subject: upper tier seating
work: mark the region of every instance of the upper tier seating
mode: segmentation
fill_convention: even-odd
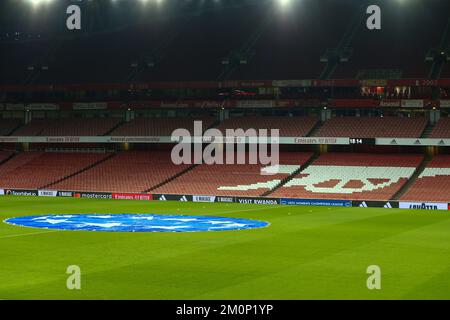
[[[48,70],[39,73],[35,83],[40,84],[81,83],[111,83],[130,80],[133,70],[131,62],[145,62],[147,57],[154,66],[135,73],[133,80],[138,82],[153,81],[180,81],[231,80],[318,79],[324,66],[320,58],[327,50],[338,47],[356,17],[365,17],[365,8],[361,9],[360,1],[323,1],[320,6],[314,1],[302,1],[301,5],[290,6],[288,11],[281,13],[274,7],[268,8],[265,1],[253,1],[240,5],[226,5],[200,9],[195,1],[184,1],[180,8],[183,14],[174,9],[173,14],[166,15],[157,10],[134,9],[131,0],[120,19],[122,23],[113,18],[116,7],[102,13],[107,21],[127,24],[126,28],[108,26],[108,32],[97,32],[81,37],[54,38],[29,41],[8,41],[0,43],[0,51],[3,57],[0,61],[0,84],[21,84],[33,74],[26,66],[36,65],[36,60],[48,64]],[[448,1],[427,1],[426,10],[413,6],[403,6],[392,0],[377,0],[378,4],[383,7],[383,26],[381,30],[368,30],[363,18],[355,30],[347,46],[353,49],[347,62],[340,63],[331,78],[354,78],[360,69],[401,69],[403,77],[427,78],[430,68],[423,60],[429,48],[438,46],[447,24],[449,8]],[[223,58],[236,58],[237,53],[243,53],[248,62],[231,69],[231,74],[221,72],[227,67],[222,64]],[[33,33],[45,33],[48,23],[43,22]],[[136,10],[141,10],[143,21],[137,24]],[[449,66],[445,66],[443,76],[450,76]],[[399,16],[406,18],[399,24]]]
[[[16,136],[103,136],[121,122],[121,119],[109,118],[65,118],[63,119],[34,119],[26,125],[18,129],[14,134]]]
[[[176,165],[171,161],[170,152],[165,151],[161,152],[130,151],[118,154],[95,167],[80,174],[56,184],[51,187],[60,190],[93,191],[116,192],[130,192],[139,193],[149,189],[190,167],[190,165]]]
[[[427,166],[414,183],[402,197],[401,200],[408,201],[425,201],[446,202],[450,202],[450,155],[439,155],[434,158]]]
[[[430,6],[425,10],[419,10],[414,6],[407,7],[398,5],[398,1],[386,1],[377,3],[383,8],[381,30],[372,31],[367,29],[364,18],[348,46],[353,50],[348,61],[340,64],[333,74],[333,78],[339,79],[356,77],[359,71],[363,69],[377,70],[382,69],[401,69],[403,78],[424,78],[428,76],[430,69],[430,65],[424,62],[424,58],[429,48],[438,46],[447,25],[447,18],[437,18],[442,10],[448,12],[448,3],[437,1],[428,1],[433,4],[433,10]],[[407,17],[407,21],[399,21],[400,16]],[[425,12],[431,10],[436,14],[430,15]]]
[[[448,62],[444,64],[442,71],[441,78],[450,78],[450,62],[449,64]],[[449,96],[445,97],[448,98],[448,97]]]
[[[368,200],[389,200],[404,184],[412,175],[424,157],[417,155],[390,155],[368,154],[351,154],[329,153],[321,156],[311,165],[275,192],[271,196],[278,197],[314,199],[338,199],[357,200],[361,199]]]
[[[435,126],[432,132],[429,137],[430,138],[450,138],[450,117],[446,117],[448,118],[441,118],[437,124]]]
[[[321,137],[343,137],[366,138],[386,137],[387,138],[419,138],[427,125],[427,119],[423,117],[419,118],[378,117],[335,117],[325,122],[321,128],[317,132],[314,136]]]
[[[0,188],[14,188],[35,189],[43,187],[49,184],[81,170],[108,156],[108,154],[90,153],[54,153],[32,152],[24,152],[14,156],[11,160],[0,166]]]
[[[280,166],[277,174],[273,175],[262,175],[261,172],[269,172],[275,168],[258,164],[219,164],[209,165],[203,164],[177,178],[169,183],[162,186],[153,191],[154,193],[171,194],[221,195],[259,196],[265,192],[272,189],[283,180],[298,169],[311,158],[312,153],[307,153],[293,152],[291,153],[280,153]],[[249,155],[246,154],[247,163]]]
[[[225,129],[245,129],[243,130],[252,129],[279,129],[279,137],[299,137],[306,136],[311,131],[318,121],[317,117],[275,117],[277,116],[269,117],[255,116],[251,117],[247,117],[242,117],[229,119],[220,124],[218,128],[220,130],[225,134]],[[270,136],[270,131],[268,133]]]
[[[0,119],[0,136],[6,136],[11,134],[21,123],[21,121],[17,119]]]
[[[113,131],[111,135],[116,136],[170,136],[174,130],[181,128],[188,129],[193,135],[194,121],[202,121],[203,130],[205,130],[214,123],[214,119],[211,117],[199,117],[195,118],[138,118],[124,124]]]

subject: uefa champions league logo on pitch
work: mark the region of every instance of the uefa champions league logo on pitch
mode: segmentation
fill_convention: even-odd
[[[37,228],[61,230],[84,231],[123,232],[191,232],[222,231],[243,230],[268,227],[269,223],[261,221],[246,219],[209,216],[194,216],[151,214],[62,214],[58,215],[54,214],[49,215],[16,217],[5,220],[5,223],[18,226]]]

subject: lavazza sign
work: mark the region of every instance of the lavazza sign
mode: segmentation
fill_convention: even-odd
[[[448,210],[448,204],[446,203],[430,203],[410,202],[400,202],[399,204],[399,208],[404,209],[411,209],[430,210]]]

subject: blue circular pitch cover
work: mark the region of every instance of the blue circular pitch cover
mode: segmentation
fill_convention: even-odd
[[[24,216],[5,219],[5,223],[18,226],[47,229],[66,230],[95,231],[118,232],[189,232],[242,230],[267,227],[270,223],[262,221],[235,218],[204,216],[193,216],[150,214],[49,214],[47,215]]]

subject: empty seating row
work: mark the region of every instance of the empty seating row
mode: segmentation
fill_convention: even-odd
[[[307,117],[279,117],[275,116],[267,117],[262,116],[246,117],[231,118],[225,121],[217,128],[223,132],[227,129],[245,129],[243,130],[253,129],[257,130],[262,129],[278,129],[280,137],[298,137],[307,136],[318,122],[318,118],[313,116]]]
[[[117,192],[133,192],[140,193],[153,187],[190,167],[190,165],[176,165],[171,161],[170,152],[159,152],[132,151],[128,152],[120,153],[85,172],[63,181],[52,186],[52,188],[59,190],[94,191]]]
[[[292,174],[311,158],[312,153],[306,153],[295,152],[291,153],[280,153],[280,166],[276,168],[260,164],[228,164],[200,165],[185,174],[155,190],[154,193],[171,194],[223,195],[258,196],[272,189],[277,185],[285,178]],[[247,163],[249,155],[247,155]]]
[[[367,138],[383,137],[392,138],[420,138],[425,129],[428,121],[425,117],[410,118],[390,117],[334,117],[322,124],[317,130],[313,130],[318,124],[318,118],[314,116],[291,117],[283,116],[242,116],[228,119],[220,123],[217,127],[225,136],[227,129],[255,129],[257,133],[261,129],[278,129],[280,137],[304,137],[315,131],[314,136],[321,137],[344,137]],[[194,121],[201,121],[203,131],[215,125],[215,118],[205,116],[190,118],[137,118],[125,123],[119,118],[74,118],[52,119],[34,119],[26,125],[20,126],[20,120],[0,120],[0,135],[29,136],[99,136],[109,134],[113,136],[171,136],[175,129],[187,129],[192,135],[194,131]],[[450,118],[442,118],[435,127],[430,135],[430,138],[450,138]]]
[[[415,118],[383,117],[335,117],[325,122],[316,133],[315,136],[320,137],[344,137],[367,138],[385,137],[388,138],[419,138],[425,129],[428,121],[425,117]]]
[[[35,189],[44,187],[58,180],[75,173],[107,157],[110,154],[102,153],[55,153],[33,152],[24,152],[14,156],[11,160],[0,166],[0,188],[12,188]]]
[[[20,126],[21,122],[20,120],[16,119],[0,119],[0,136],[6,136],[11,134],[16,128]]]
[[[0,150],[0,163],[4,162],[6,160],[14,154],[12,151],[6,151]]]
[[[171,136],[173,131],[180,128],[189,130],[193,135],[194,125],[194,121],[201,121],[203,131],[210,127],[214,122],[214,118],[210,117],[198,117],[196,118],[137,118],[126,123],[114,130],[111,135],[116,136]]]
[[[8,151],[0,151],[0,180],[0,188],[11,188],[34,189],[45,187],[56,190],[96,191],[113,192],[132,192],[139,193],[152,189],[152,193],[239,196],[258,196],[272,190],[292,174],[296,175],[269,196],[283,198],[369,200],[390,200],[404,185],[411,177],[423,159],[422,155],[407,155],[328,153],[322,155],[304,170],[296,173],[313,155],[308,152],[280,152],[279,166],[256,164],[248,164],[251,156],[248,152],[244,156],[245,164],[236,164],[237,156],[235,155],[235,164],[194,165],[188,164],[174,165],[169,151],[132,151],[115,154],[101,153],[57,153],[29,152],[15,153]],[[432,160],[401,199],[407,201],[427,201],[448,202],[450,198],[450,155],[439,155]]]
[[[278,197],[314,199],[336,199],[357,200],[361,199],[368,200],[388,200],[393,197],[413,174],[424,157],[417,155],[388,155],[366,154],[349,154],[329,153],[318,158],[315,162],[273,193],[272,196]]]
[[[450,202],[450,155],[441,155],[435,157],[427,166],[414,183],[402,197],[402,200],[409,201],[425,201],[446,202]]]
[[[435,126],[429,137],[430,138],[450,138],[450,117],[446,117],[448,118],[441,118]]]
[[[13,133],[16,136],[100,136],[106,134],[121,122],[121,119],[109,118],[66,118],[62,119],[34,119],[30,122]]]

